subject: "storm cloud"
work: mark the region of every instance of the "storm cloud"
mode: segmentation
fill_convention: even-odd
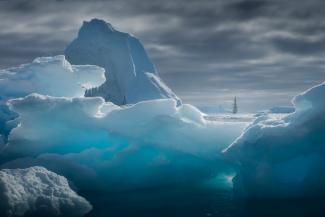
[[[233,0],[222,1],[196,0],[143,0],[139,1],[131,0],[108,1],[100,0],[91,1],[73,0],[0,0],[0,69],[28,62],[36,57],[62,54],[67,44],[75,37],[83,20],[89,20],[94,17],[105,19],[119,30],[131,33],[141,40],[153,60],[160,75],[171,88],[186,102],[199,106],[215,106],[219,105],[230,106],[232,99],[236,94],[241,111],[255,111],[268,108],[274,105],[288,105],[292,96],[313,85],[325,80],[325,13],[325,3],[320,0],[300,1],[260,0],[243,1]]]

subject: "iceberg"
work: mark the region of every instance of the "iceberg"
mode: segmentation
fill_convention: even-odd
[[[247,123],[228,123],[207,121],[199,110],[189,104],[181,104],[173,98],[147,100],[130,105],[118,106],[111,102],[107,102],[101,97],[84,97],[85,86],[96,86],[105,82],[104,69],[96,66],[86,65],[82,66],[72,65],[62,56],[38,58],[30,64],[23,65],[19,67],[1,71],[0,91],[2,96],[1,118],[0,164],[3,169],[25,168],[35,166],[41,166],[66,177],[82,190],[112,190],[129,188],[158,186],[172,184],[192,184],[206,181],[225,172],[233,172],[230,164],[223,161],[220,151],[231,143],[239,135]],[[164,177],[169,177],[167,181]]]
[[[102,66],[106,71],[106,82],[98,88],[87,89],[86,96],[102,96],[106,101],[110,101],[117,105],[132,104],[146,100],[169,98],[175,99],[180,104],[180,100],[172,91],[159,77],[153,64],[150,60],[144,48],[138,39],[128,33],[120,32],[113,28],[111,24],[99,19],[93,19],[88,22],[84,22],[79,31],[78,37],[66,48],[65,53],[67,60],[72,63],[79,65],[88,64]]]
[[[225,160],[220,152],[239,136],[242,130],[248,125],[244,122],[226,122],[205,120],[203,113],[193,106],[181,103],[175,94],[161,81],[140,42],[129,34],[116,31],[111,25],[99,20],[85,22],[79,33],[79,37],[69,45],[66,51],[66,56],[42,57],[36,59],[31,63],[15,68],[2,70],[0,74],[1,116],[0,169],[18,169],[41,166],[65,177],[73,183],[76,187],[84,192],[89,190],[110,191],[121,189],[133,189],[141,187],[198,185],[214,180],[226,180],[227,174],[233,174],[233,166]],[[74,64],[95,64],[100,66]]]
[[[90,211],[92,207],[87,200],[80,196],[71,189],[66,178],[58,175],[42,167],[32,167],[25,169],[6,169],[0,170],[0,215],[8,217],[19,216],[67,216],[72,217],[83,216]]]
[[[101,84],[105,82],[105,72],[103,68],[97,66],[83,65],[82,66],[72,65],[67,61],[63,55],[52,57],[44,57],[36,58],[32,63],[19,66],[19,67],[0,70],[0,87],[1,85],[0,99],[3,100],[25,96],[32,93],[36,93],[53,96],[78,97],[83,96],[86,89],[100,86]]]
[[[63,55],[51,57],[43,57],[37,58],[31,63],[22,65],[18,67],[0,70],[0,134],[3,141],[6,141],[10,131],[18,124],[14,121],[18,116],[17,114],[9,109],[6,102],[10,99],[22,97],[26,96],[32,93],[37,93],[45,95],[72,97],[79,97],[84,95],[86,89],[97,87],[105,82],[105,72],[103,68],[97,66],[83,65],[82,66],[72,65],[67,61]],[[0,151],[1,149],[1,141],[0,143]]]
[[[238,195],[246,197],[305,197],[324,196],[325,192],[325,149],[324,145],[325,137],[325,103],[324,99],[325,93],[325,82],[302,93],[294,98],[292,102],[295,107],[295,112],[279,118],[266,115],[258,117],[231,146],[227,148],[224,152],[227,157],[236,161],[239,163],[239,170],[237,175],[234,179],[234,187]]]
[[[66,177],[74,183],[79,188],[88,190],[99,189],[104,190],[156,186],[170,184],[192,184],[202,182],[222,173],[232,171],[231,165],[223,160],[220,151],[230,144],[241,132],[247,124],[239,122],[213,122],[204,120],[202,113],[193,106],[185,104],[178,106],[174,99],[163,99],[140,102],[130,106],[120,107],[99,97],[76,97],[72,98],[47,96],[36,94],[32,94],[23,98],[9,100],[9,106],[11,110],[19,114],[19,126],[13,129],[8,137],[8,141],[1,155],[2,168],[20,168],[28,166],[40,165]],[[167,181],[164,177],[168,177]]]

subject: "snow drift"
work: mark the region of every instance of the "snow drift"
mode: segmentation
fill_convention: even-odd
[[[145,50],[139,40],[129,34],[115,30],[112,25],[101,20],[94,19],[89,22],[84,22],[79,32],[78,36],[66,49],[65,54],[68,60],[74,64],[86,64],[97,65],[105,68],[107,81],[98,88],[91,89],[86,92],[86,96],[102,96],[106,101],[110,101],[118,105],[129,104],[147,100],[166,98],[171,98],[176,99],[180,104],[180,101],[174,93],[162,82],[157,73]]]
[[[292,197],[315,196],[323,196],[325,192],[325,133],[325,82],[295,97],[293,101],[296,111],[282,118],[272,118],[268,116],[259,117],[255,122],[248,127],[245,131],[225,152],[227,156],[240,162],[240,170],[234,181],[235,190],[242,196],[255,197]]]
[[[27,169],[17,169],[13,170],[7,169],[0,170],[0,212],[1,216],[21,216],[25,215],[34,216],[67,216],[71,217],[82,216],[89,212],[92,208],[90,204],[83,198],[77,195],[69,186],[67,179],[54,173],[49,171],[42,167],[32,167]]]

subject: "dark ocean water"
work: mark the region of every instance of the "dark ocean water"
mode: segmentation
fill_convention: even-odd
[[[93,204],[94,208],[86,217],[215,217],[283,217],[325,217],[325,201],[321,199],[282,200],[244,200],[234,199],[231,191],[227,191],[215,189],[196,189],[195,188],[164,188],[146,189],[118,192],[108,192],[104,193],[94,192],[83,192],[84,196]]]

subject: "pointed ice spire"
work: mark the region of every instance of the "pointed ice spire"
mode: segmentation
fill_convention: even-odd
[[[122,105],[126,105],[127,104],[126,97],[127,96],[124,96]]]
[[[233,108],[232,112],[233,114],[237,114],[238,113],[238,109],[236,95],[234,98]]]

